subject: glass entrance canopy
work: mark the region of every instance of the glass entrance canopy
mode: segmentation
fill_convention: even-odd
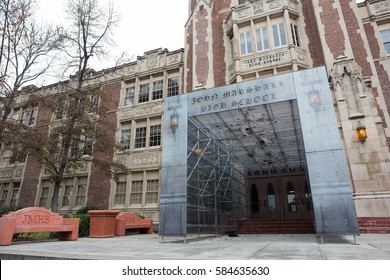
[[[160,198],[160,213],[159,236],[185,236],[195,233],[222,233],[235,230],[241,219],[248,217],[249,201],[247,197],[246,174],[254,170],[265,170],[306,167],[312,193],[316,234],[358,234],[358,227],[345,160],[326,74],[325,68],[316,68],[307,70],[269,77],[212,89],[203,90],[165,99],[163,139],[163,153]]]

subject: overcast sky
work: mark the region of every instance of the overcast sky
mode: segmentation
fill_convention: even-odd
[[[108,7],[109,2],[113,3],[121,18],[119,25],[114,31],[115,40],[117,47],[112,48],[113,56],[116,57],[123,52],[126,51],[129,57],[141,56],[147,51],[158,48],[167,48],[171,51],[184,47],[184,27],[188,18],[188,0],[142,0],[138,1],[134,0],[98,0],[102,7]],[[42,15],[42,20],[57,25],[61,24],[61,19],[66,15],[64,14],[66,0],[38,0],[38,4]],[[107,62],[92,66],[96,70],[100,70],[112,66],[114,60]]]
[[[112,52],[112,59],[108,61],[96,63],[96,60],[91,67],[98,70],[114,66],[115,58],[119,57],[121,53],[126,51],[128,56],[134,59],[138,56],[142,56],[147,51],[158,48],[167,48],[171,51],[184,47],[184,27],[188,18],[188,0],[98,0],[103,7],[108,7],[109,2],[113,3],[121,18],[119,25],[114,31],[115,40],[117,47],[110,47]],[[64,8],[67,0],[37,0],[40,8],[41,17],[43,21],[57,25],[61,25],[61,19],[65,17]],[[359,0],[356,2],[363,2],[363,0]]]

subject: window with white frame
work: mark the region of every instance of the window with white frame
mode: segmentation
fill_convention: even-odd
[[[168,97],[175,96],[179,94],[179,77],[171,77],[173,78],[169,78],[168,81],[167,93]]]
[[[114,200],[114,205],[124,205],[125,203],[126,192],[126,188],[127,182],[125,181],[119,181],[121,182],[117,182],[116,186],[116,190]]]
[[[162,99],[163,95],[163,80],[161,80],[153,82],[153,89],[152,96],[153,100],[155,100]]]
[[[159,180],[157,179],[153,179],[155,180],[147,180],[146,193],[146,195],[145,200],[146,204],[153,204],[158,203],[158,198]]]
[[[257,51],[261,51],[266,50],[270,48],[269,41],[268,29],[265,25],[265,27],[261,27],[256,29],[256,43]]]
[[[95,137],[91,136],[86,136],[85,139],[83,151],[84,156],[85,155],[92,155],[93,148],[93,144],[95,140]]]
[[[130,204],[142,204],[143,185],[143,180],[141,179],[139,180],[134,180],[132,181],[130,197]],[[142,179],[142,174],[140,174],[140,175]]]
[[[62,200],[62,207],[70,207],[72,205],[73,191],[73,184],[68,184],[70,185],[65,185],[64,189],[63,187]]]
[[[145,148],[146,144],[146,127],[138,127],[140,128],[136,128],[135,143],[135,148]]]
[[[13,183],[12,184],[12,190],[11,194],[10,201],[9,205],[12,206],[16,206],[18,201],[20,189],[20,182],[15,182]]]
[[[0,203],[0,207],[8,206],[7,205],[8,196],[10,189],[9,191],[10,184],[8,183],[5,183],[1,184],[1,190]]]
[[[31,108],[33,109],[28,109],[22,110],[20,118],[20,123],[26,125],[26,126],[30,126],[35,125],[37,116],[38,109],[36,108]]]
[[[46,185],[41,188],[41,190],[39,202],[39,207],[42,207],[47,208],[49,203],[49,197],[50,187]]]
[[[87,185],[85,184],[79,184],[77,187],[76,197],[75,201],[75,205],[76,207],[80,207],[85,206],[86,197]]]
[[[134,86],[126,88],[124,100],[124,106],[126,106],[133,105],[134,103],[135,87]]]
[[[299,34],[298,27],[297,25],[291,24],[291,31],[293,40],[293,44],[298,47],[300,47],[301,46]]]
[[[140,85],[138,101],[140,103],[144,103],[149,101],[149,84],[143,84],[141,85]]]
[[[160,146],[161,144],[161,125],[152,125],[154,126],[150,126],[150,130],[149,145],[151,147],[156,146]]]
[[[230,51],[231,61],[234,62],[235,57],[234,42],[234,38],[232,34],[230,37],[229,45],[230,43]]]
[[[380,33],[384,46],[386,53],[386,54],[390,55],[390,29],[386,30],[380,31]]]
[[[127,150],[130,149],[130,141],[131,129],[126,129],[121,131],[121,138],[120,143],[121,147],[123,150]]]
[[[287,40],[286,35],[285,24],[283,23],[272,24],[272,31],[274,43],[274,47],[278,47],[282,46],[287,45]]]
[[[251,31],[242,31],[244,32],[240,32],[240,54],[243,55],[249,54],[253,52],[252,43]]]
[[[70,149],[71,157],[74,158],[78,158],[80,153],[80,148],[79,146],[80,142],[80,138],[79,136],[75,136],[73,140],[72,138],[71,147],[71,151]]]

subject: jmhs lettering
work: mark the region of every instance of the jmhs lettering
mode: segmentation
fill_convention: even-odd
[[[49,215],[44,215],[36,214],[34,215],[24,215],[22,223],[25,224],[48,224],[50,220],[50,219]]]

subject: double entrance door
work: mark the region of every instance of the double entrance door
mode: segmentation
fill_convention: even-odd
[[[311,197],[306,175],[295,175],[293,176],[270,177],[248,178],[248,184],[251,203],[250,202],[251,219],[304,219],[312,217],[312,204]]]

